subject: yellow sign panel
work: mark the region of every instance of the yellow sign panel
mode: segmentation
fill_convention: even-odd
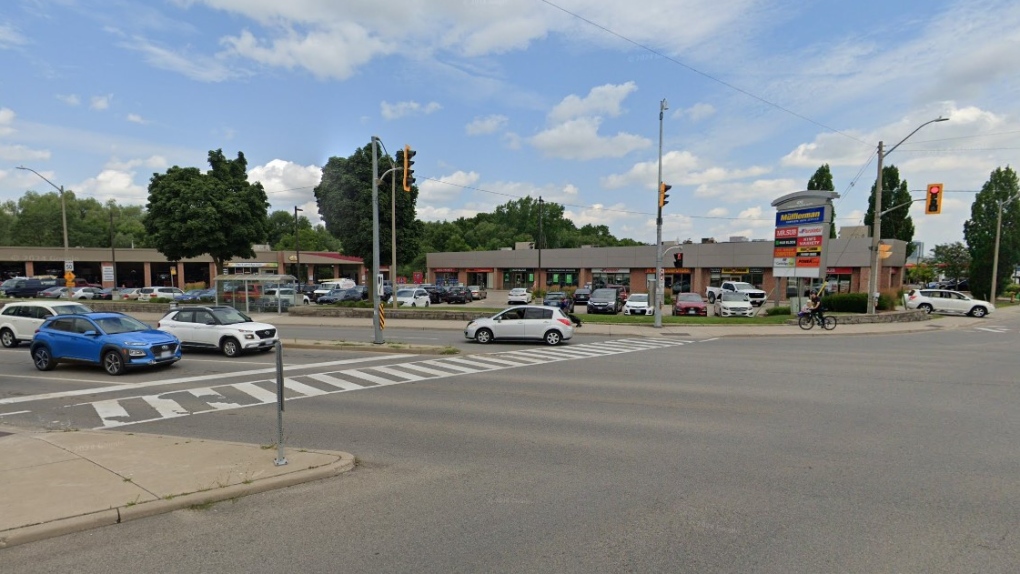
[[[68,271],[64,273],[64,278],[69,284],[73,282],[76,276],[75,276],[73,272],[69,271]]]

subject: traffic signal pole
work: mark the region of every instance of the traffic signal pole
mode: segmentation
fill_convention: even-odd
[[[664,290],[663,266],[662,231],[662,201],[657,201],[658,206],[656,224],[656,260],[654,328],[662,328],[662,314]],[[660,103],[659,121],[660,125],[658,159],[658,184],[655,191],[660,194],[663,186],[662,171],[663,125],[664,111],[669,108],[667,102],[664,98]]]

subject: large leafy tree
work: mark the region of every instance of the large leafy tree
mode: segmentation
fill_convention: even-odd
[[[313,190],[327,231],[341,241],[345,254],[360,257],[368,264],[372,261],[373,251],[372,158],[372,146],[370,144],[357,150],[348,158],[331,157],[323,168],[321,183]],[[416,218],[417,186],[412,186],[411,192],[404,192],[399,182],[400,170],[391,173],[378,187],[379,215],[379,246],[380,262],[385,264],[391,261],[391,177],[397,177],[395,204],[398,265],[414,260],[420,252],[424,226]],[[379,161],[379,174],[395,166],[389,157],[382,156]]]
[[[907,256],[911,255],[915,247],[912,243],[915,231],[913,222],[909,212],[909,205],[912,200],[906,179],[901,182],[898,169],[895,165],[883,166],[882,175],[883,183],[882,204],[878,212],[889,210],[881,219],[883,238],[899,239],[907,243]],[[875,211],[874,200],[876,187],[873,183],[869,200],[869,205],[864,220],[865,225],[872,229]]]
[[[164,174],[154,174],[150,181],[147,213],[144,219],[145,230],[151,237],[155,248],[171,261],[207,254],[213,258],[219,270],[223,270],[223,263],[237,257],[251,258],[255,256],[253,246],[266,240],[269,202],[261,183],[249,183],[247,179],[247,161],[240,151],[235,160],[228,160],[220,150],[209,151],[210,170],[204,174],[197,168],[172,167]]]
[[[816,171],[807,183],[807,190],[814,190],[835,191],[832,174],[828,164],[822,164]],[[837,234],[835,222],[835,210],[833,207],[830,229],[830,238],[836,238]]]
[[[964,223],[964,236],[971,262],[969,278],[970,290],[977,295],[993,298],[999,293],[991,294],[991,280],[995,249],[995,238],[1001,201],[1002,217],[996,284],[998,291],[1007,286],[1016,264],[1020,262],[1020,203],[1017,199],[1019,191],[1017,173],[1008,166],[993,171],[976,196],[971,208],[971,218]]]
[[[933,248],[931,260],[940,270],[942,275],[946,278],[951,278],[957,280],[968,276],[971,262],[970,255],[966,246],[961,242],[955,242],[953,243],[937,245]]]
[[[17,209],[17,205],[14,201],[8,200],[0,205],[0,245],[13,245],[11,237],[14,224],[16,220]]]

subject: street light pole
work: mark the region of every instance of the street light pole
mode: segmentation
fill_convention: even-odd
[[[876,314],[878,294],[881,286],[879,278],[881,261],[879,257],[879,243],[881,239],[881,219],[882,215],[883,169],[884,158],[921,129],[929,124],[948,120],[949,119],[940,117],[923,123],[887,151],[884,151],[884,142],[880,141],[878,145],[877,160],[877,175],[874,199],[872,233],[871,258],[871,276],[869,280],[868,305],[867,314]]]
[[[539,210],[538,233],[538,239],[537,243],[538,253],[538,260],[536,272],[536,290],[541,289],[541,273],[542,265],[541,261],[542,247],[543,231],[542,227],[543,221],[543,214],[544,200],[540,195],[538,199]]]
[[[658,204],[656,227],[656,260],[655,293],[654,328],[662,328],[662,300],[664,296],[663,267],[662,232],[662,205]],[[660,103],[659,121],[660,125],[658,163],[658,178],[656,189],[658,194],[660,189],[663,184],[662,171],[663,125],[664,111],[668,109],[668,102],[664,98]]]
[[[991,281],[991,292],[989,300],[994,306],[997,294],[997,274],[1000,245],[1001,228],[1002,224],[1002,212],[1004,203],[1009,203],[1016,199],[1020,193],[1016,193],[1005,200],[998,200],[998,211],[994,250],[993,257],[993,265]]]
[[[61,203],[62,224],[63,234],[64,259],[65,263],[65,273],[72,270],[67,267],[73,267],[73,263],[70,258],[69,253],[68,232],[66,214],[65,194],[63,186],[58,186],[33,169],[22,166],[17,166],[17,169],[30,171],[48,183],[53,187],[58,190]],[[71,298],[71,290],[68,286],[67,293],[68,300]]]
[[[302,212],[304,210],[294,205],[295,233],[296,268],[296,279],[298,280],[299,290],[301,285],[304,285],[305,281],[302,277],[301,273],[300,262],[299,230],[300,229],[299,225],[298,212]],[[298,297],[304,293],[297,293]]]

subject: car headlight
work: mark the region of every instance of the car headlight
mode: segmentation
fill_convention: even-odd
[[[135,341],[125,341],[123,344],[126,346],[138,347],[139,346],[145,346],[146,344],[145,342]]]

